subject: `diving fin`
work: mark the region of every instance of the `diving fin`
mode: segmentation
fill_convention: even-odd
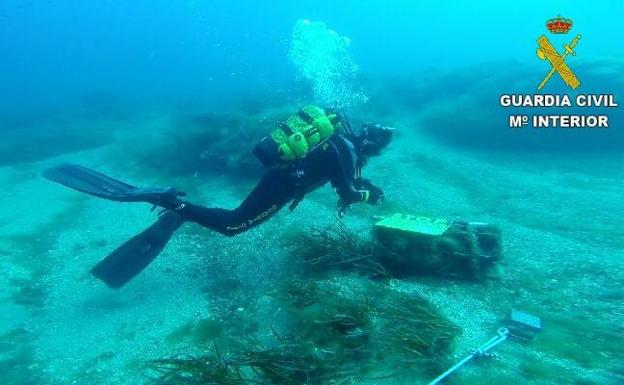
[[[45,170],[42,175],[46,178],[52,181],[81,192],[105,199],[121,202],[147,202],[156,205],[164,204],[169,206],[175,203],[177,197],[187,195],[171,187],[159,188],[161,187],[147,188],[136,187],[80,165],[64,163]]]
[[[111,288],[118,289],[122,287],[147,267],[164,248],[175,231],[181,226],[184,221],[180,215],[171,211],[165,211],[155,223],[139,234],[130,239],[120,246],[96,265],[91,271],[93,275],[101,280]]]

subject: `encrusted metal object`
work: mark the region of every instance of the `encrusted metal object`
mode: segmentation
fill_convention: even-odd
[[[483,222],[472,222],[398,213],[379,219],[374,226],[374,236],[385,251],[381,249],[379,261],[387,270],[396,275],[419,275],[426,274],[444,277],[477,280],[483,279],[502,255],[501,238],[500,231],[493,225]]]
[[[477,348],[472,350],[468,355],[437,377],[427,385],[436,385],[442,382],[453,373],[475,358],[482,357],[496,357],[496,355],[488,351],[510,338],[519,338],[525,341],[525,338],[513,333],[515,331],[529,331],[536,334],[541,328],[541,321],[539,317],[523,312],[512,309],[505,322],[509,327],[502,327],[497,330],[497,335],[492,338]]]

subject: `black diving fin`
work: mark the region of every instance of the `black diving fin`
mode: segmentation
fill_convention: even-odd
[[[162,187],[144,188],[136,187],[80,165],[64,163],[45,170],[42,175],[46,178],[52,181],[81,192],[98,197],[114,201],[123,202],[147,202],[157,206],[160,203],[174,202],[177,197],[187,195],[171,187]]]
[[[111,288],[118,289],[122,287],[137,275],[152,262],[157,255],[162,251],[175,231],[181,226],[184,221],[180,215],[171,211],[165,211],[155,223],[139,234],[133,237],[120,246],[95,266],[91,271],[93,275],[103,281]]]
[[[120,246],[95,266],[91,271],[93,275],[105,282],[111,288],[119,289],[147,267],[164,248],[175,231],[181,226],[184,221],[180,215],[172,211],[165,211],[156,222],[139,234],[133,237]],[[179,204],[177,197],[187,195],[171,187],[163,188],[142,188],[131,185],[80,165],[66,163],[44,170],[43,176],[52,181],[81,192],[94,196],[118,202],[145,202],[158,206],[174,208]]]

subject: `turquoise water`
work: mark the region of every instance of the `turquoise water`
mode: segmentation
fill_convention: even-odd
[[[624,225],[623,149],[624,46],[618,21],[624,16],[622,1],[443,2],[371,1],[90,2],[4,1],[0,5],[0,168],[3,201],[0,218],[0,384],[142,384],[275,383],[309,383],[424,384],[495,334],[512,308],[541,317],[542,329],[532,341],[512,339],[496,348],[499,359],[479,358],[448,380],[453,384],[622,384],[624,349],[619,341],[624,333]],[[192,224],[184,224],[154,262],[125,288],[113,291],[89,274],[90,267],[157,218],[145,204],[120,204],[83,195],[43,179],[40,172],[62,162],[80,163],[137,185],[173,185],[188,193],[191,200],[212,207],[234,208],[262,176],[263,168],[250,152],[257,140],[301,107],[311,103],[344,107],[356,125],[375,120],[398,128],[393,143],[364,169],[364,175],[383,188],[387,199],[378,206],[356,205],[338,220],[335,193],[326,186],[308,195],[295,211],[284,210],[260,227],[230,239]],[[502,257],[483,275],[473,276],[453,262],[439,261],[440,270],[379,274],[373,218],[398,213],[491,223],[501,231]],[[578,33],[583,36],[566,62],[582,82],[572,91],[555,74],[543,91],[554,94],[614,94],[618,107],[501,108],[501,94],[532,93],[551,67],[536,57],[537,37],[546,34],[558,51]],[[509,129],[509,114],[549,113],[562,114],[601,114],[609,117],[609,129]],[[545,27],[546,20],[559,15],[574,20],[569,35],[553,35]],[[173,367],[185,375],[169,377]]]

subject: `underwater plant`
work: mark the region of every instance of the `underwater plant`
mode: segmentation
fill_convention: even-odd
[[[313,227],[303,232],[299,232],[291,236],[289,240],[289,246],[292,254],[297,256],[303,263],[304,274],[316,274],[333,271],[346,271],[357,272],[362,275],[379,278],[391,276],[385,268],[378,260],[378,254],[377,245],[368,239],[363,238],[348,228],[342,222],[338,222],[334,225],[329,227]]]
[[[460,331],[424,299],[396,291],[384,283],[355,276],[334,276],[323,280],[309,279],[284,280],[268,294],[273,300],[270,304],[271,312],[280,314],[282,324],[278,329],[269,322],[259,322],[264,330],[257,334],[247,333],[238,341],[227,346],[215,343],[206,348],[206,354],[190,357],[184,356],[152,361],[149,368],[155,383],[161,385],[246,384],[302,384],[347,383],[367,379],[383,379],[404,374],[405,369],[427,371],[449,352],[451,344]],[[230,318],[228,327],[236,328],[237,318]]]
[[[364,276],[379,278],[397,276],[405,276],[428,275],[449,278],[473,280],[484,280],[501,257],[502,252],[500,244],[501,237],[500,230],[493,226],[471,226],[463,222],[457,222],[444,234],[437,236],[425,235],[379,227],[375,227],[374,237],[364,237],[355,233],[340,222],[329,227],[313,228],[293,235],[290,240],[292,253],[300,258],[304,266],[304,273],[317,274],[326,272],[345,271],[356,272]]]

